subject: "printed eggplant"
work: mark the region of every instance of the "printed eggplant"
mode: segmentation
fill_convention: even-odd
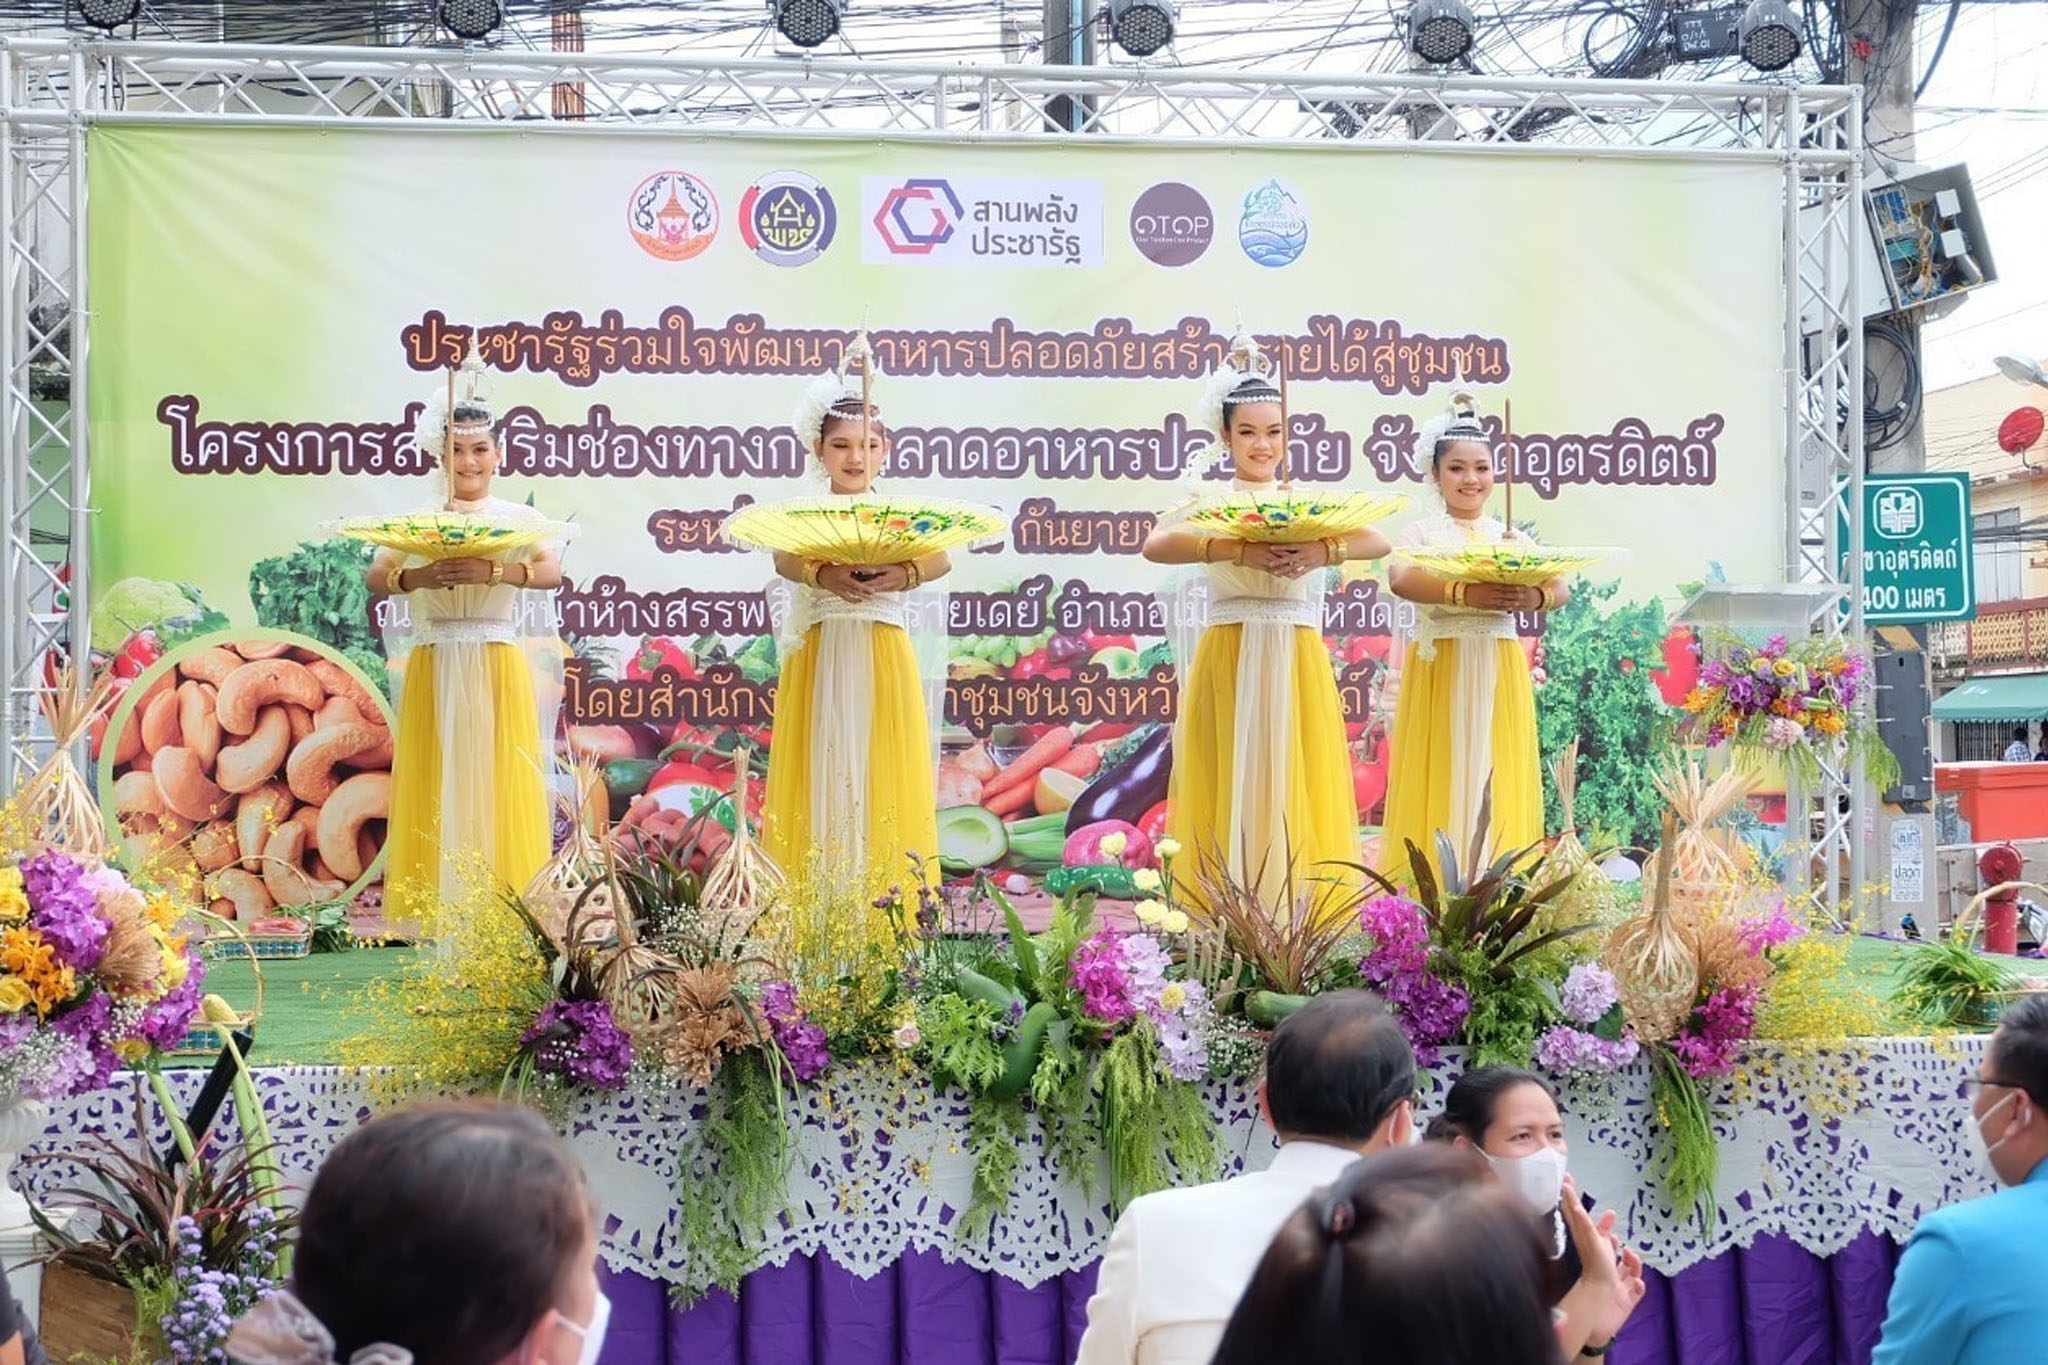
[[[1066,829],[1069,834],[1102,820],[1121,820],[1136,825],[1151,807],[1166,798],[1172,759],[1172,727],[1162,724],[1116,764],[1103,768],[1067,812]]]

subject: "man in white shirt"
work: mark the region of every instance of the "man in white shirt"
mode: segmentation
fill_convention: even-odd
[[[2002,756],[2002,761],[2010,763],[2022,763],[2031,761],[2032,753],[2027,742],[2028,732],[2027,727],[2023,725],[2014,728],[2013,737]]]
[[[1267,1048],[1260,1112],[1282,1143],[1267,1169],[1207,1185],[1158,1192],[1135,1200],[1118,1220],[1101,1264],[1076,1365],[1208,1365],[1236,1305],[1276,1232],[1313,1191],[1329,1184],[1361,1155],[1415,1141],[1416,1062],[1399,1026],[1372,994],[1353,989],[1320,995],[1277,1027]]]

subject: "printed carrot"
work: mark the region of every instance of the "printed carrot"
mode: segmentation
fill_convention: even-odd
[[[1050,729],[984,787],[984,804],[988,805],[990,798],[1022,785],[1026,791],[1042,769],[1068,752],[1074,745],[1074,733],[1071,726],[1061,725]]]
[[[1099,768],[1101,763],[1100,748],[1096,743],[1084,742],[1077,744],[1068,752],[1047,766],[1083,779],[1092,777]]]
[[[1021,811],[1030,805],[1033,794],[1033,784],[1022,783],[993,796],[984,796],[983,808],[998,817]]]

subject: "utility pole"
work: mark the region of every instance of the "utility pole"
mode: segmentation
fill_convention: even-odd
[[[1043,0],[1042,63],[1049,66],[1093,66],[1096,58],[1094,28],[1091,9],[1094,0]],[[1091,97],[1057,96],[1048,100],[1045,107],[1045,119],[1049,131],[1084,132],[1095,108]]]

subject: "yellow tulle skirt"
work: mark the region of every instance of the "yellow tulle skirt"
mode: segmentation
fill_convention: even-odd
[[[1435,866],[1438,830],[1453,830],[1453,741],[1463,725],[1490,724],[1492,771],[1489,845],[1493,855],[1529,846],[1544,837],[1543,800],[1534,692],[1526,654],[1516,640],[1446,639],[1435,642],[1433,659],[1424,659],[1412,644],[1405,656],[1390,745],[1390,773],[1379,864],[1389,876],[1406,880],[1410,866],[1404,843],[1412,842],[1429,853]],[[1497,653],[1497,677],[1491,718],[1464,717],[1457,714],[1454,682],[1462,651],[1488,649]],[[1459,846],[1454,850],[1462,866],[1469,850]]]
[[[910,853],[924,859],[929,881],[938,879],[935,778],[928,710],[910,639],[900,627],[876,624],[869,631],[872,653],[872,706],[866,784],[865,866],[857,870],[818,867],[822,839],[812,827],[811,754],[815,740],[814,703],[822,626],[811,626],[802,645],[784,659],[774,707],[771,753],[764,802],[763,847],[790,878],[859,876],[865,894],[912,884]]]
[[[551,856],[552,826],[546,780],[548,765],[543,749],[532,673],[525,655],[514,645],[490,645],[485,651],[493,740],[486,776],[494,796],[490,838],[486,847],[445,849],[456,885],[463,886],[479,869],[495,884],[522,891]],[[444,776],[444,747],[438,732],[434,647],[422,645],[408,654],[396,730],[385,880],[387,905],[396,921],[412,919],[443,890],[441,798]]]
[[[1292,630],[1290,733],[1272,741],[1285,744],[1290,755],[1284,828],[1299,893],[1308,893],[1314,880],[1338,873],[1322,863],[1359,861],[1358,821],[1353,776],[1333,669],[1320,635],[1308,627]],[[1213,868],[1228,856],[1237,726],[1237,681],[1244,626],[1224,623],[1203,630],[1183,691],[1169,786],[1168,835],[1182,846],[1182,869],[1175,878],[1192,895],[1199,868]],[[1256,865],[1245,867],[1246,876],[1257,877]]]

